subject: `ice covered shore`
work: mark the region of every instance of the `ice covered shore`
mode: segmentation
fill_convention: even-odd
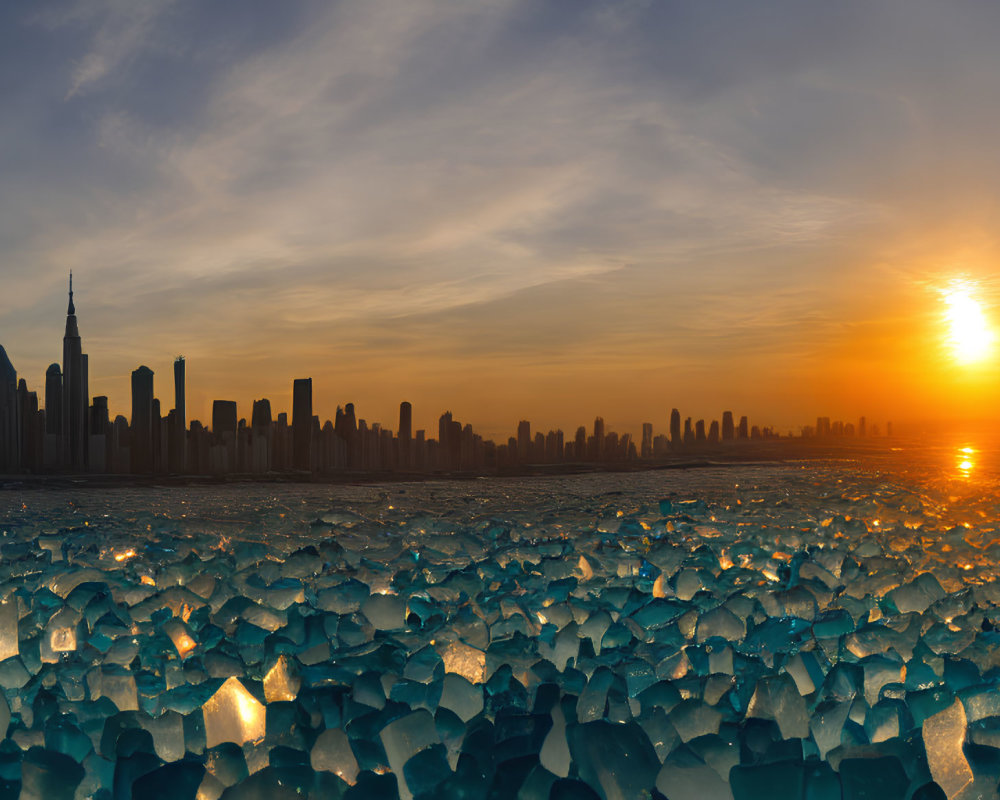
[[[992,493],[963,496],[845,468],[747,467],[673,475],[612,476],[386,487],[274,488],[131,490],[98,499],[65,493],[5,494],[0,522],[0,728],[0,797],[59,798],[489,798],[846,798],[994,797],[1000,776],[1000,610],[998,500]]]

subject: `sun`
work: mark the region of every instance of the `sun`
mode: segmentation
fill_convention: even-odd
[[[946,305],[944,316],[948,327],[947,343],[956,361],[962,364],[969,364],[981,361],[990,354],[995,337],[984,312],[982,304],[975,296],[976,285],[968,281],[956,281],[951,287],[943,291],[943,299]]]

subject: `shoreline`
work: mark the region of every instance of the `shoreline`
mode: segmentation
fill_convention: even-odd
[[[695,449],[673,454],[665,458],[618,462],[566,462],[518,465],[498,469],[439,472],[393,471],[386,470],[325,473],[282,472],[211,475],[163,474],[151,475],[78,473],[0,475],[0,491],[19,489],[56,489],[79,488],[107,489],[145,487],[222,486],[254,483],[332,485],[427,482],[432,481],[548,477],[608,473],[633,473],[666,470],[680,470],[765,464],[782,464],[796,461],[853,458],[887,454],[901,440],[881,438],[863,441],[774,441]]]

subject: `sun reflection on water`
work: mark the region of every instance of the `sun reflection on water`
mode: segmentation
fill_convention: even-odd
[[[975,467],[975,462],[972,457],[976,453],[975,449],[969,446],[963,446],[957,450],[957,470],[960,477],[969,479]]]

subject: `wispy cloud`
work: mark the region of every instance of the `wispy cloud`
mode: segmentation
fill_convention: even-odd
[[[5,283],[18,293],[0,295],[0,322],[45,318],[69,268],[81,273],[81,297],[106,348],[114,336],[138,353],[170,352],[187,341],[267,360],[268,342],[296,343],[302,357],[274,347],[268,369],[298,369],[338,340],[357,371],[389,361],[394,346],[416,360],[510,365],[512,359],[601,370],[620,352],[622,363],[654,364],[661,341],[676,345],[663,360],[677,369],[708,365],[723,371],[754,353],[777,374],[821,352],[854,300],[851,284],[871,272],[871,291],[889,292],[905,276],[930,269],[925,254],[946,246],[939,230],[966,242],[998,221],[991,195],[1000,163],[990,134],[999,120],[990,10],[963,4],[964,14],[949,14],[928,2],[813,8],[772,0],[762,6],[584,2],[562,5],[509,0],[443,5],[432,0],[184,4],[163,0],[75,0],[10,20],[28,44],[0,51],[0,70],[16,66],[30,76],[13,122],[0,120],[0,131],[13,143],[0,158],[9,191],[0,197]],[[21,345],[36,370],[54,357],[35,339]],[[123,375],[124,349],[107,371]]]

